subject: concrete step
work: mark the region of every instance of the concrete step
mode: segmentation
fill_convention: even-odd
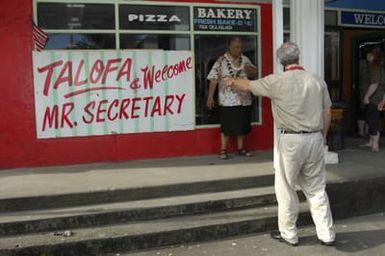
[[[76,256],[83,255],[102,255],[106,253],[110,253],[122,251],[131,251],[176,244],[211,240],[225,237],[243,235],[275,229],[277,228],[277,210],[275,206],[264,206],[261,207],[231,211],[159,219],[150,221],[141,221],[132,223],[99,227],[93,227],[73,230],[73,236],[66,237],[56,236],[50,233],[35,234],[0,238],[0,256],[34,255]],[[307,211],[307,206],[302,203],[298,223],[300,225],[309,224],[311,221],[310,215]]]
[[[234,208],[226,210],[220,208],[216,213],[215,202],[211,210],[191,215],[176,215],[165,218],[156,218],[148,220],[137,219],[133,222],[114,223],[102,226],[95,226],[91,223],[83,228],[69,229],[75,233],[69,237],[55,236],[53,231],[48,232],[0,237],[0,255],[43,255],[47,256],[56,255],[105,255],[105,253],[124,252],[170,245],[210,240],[271,230],[277,228],[277,208],[273,205],[268,205],[250,208],[253,203],[240,204],[241,208]],[[381,212],[385,211],[385,177],[381,178],[376,178],[348,181],[328,184],[328,192],[334,218],[344,218],[369,213]],[[216,200],[210,192],[205,200],[192,200],[200,195],[180,196],[182,201],[190,197],[191,201],[183,203],[193,205],[200,202],[220,200],[220,195]],[[309,224],[311,221],[306,206],[302,204],[298,225]],[[147,208],[150,201],[159,201],[159,205],[163,204],[168,198],[161,199],[139,201],[137,208]],[[272,187],[268,188],[259,188],[258,195],[272,193]],[[233,193],[237,191],[231,191],[224,193],[218,193],[224,197],[237,198]],[[246,191],[240,191],[238,198],[247,198],[255,193],[247,195]],[[58,209],[57,215],[64,214]],[[270,189],[267,193],[263,189]],[[115,205],[119,213],[119,206]]]
[[[105,253],[129,251],[168,245],[202,241],[270,230],[277,227],[277,212],[274,206],[276,200],[272,189],[273,179],[270,158],[258,159],[258,163],[252,159],[235,157],[226,161],[217,162],[199,157],[176,163],[169,160],[162,160],[162,163],[150,161],[146,164],[127,163],[117,167],[115,162],[112,167],[105,166],[101,169],[85,167],[80,171],[77,166],[72,171],[65,167],[53,169],[16,172],[0,172],[0,213],[0,232],[4,233],[0,240],[0,255],[88,255],[105,255]],[[385,211],[385,178],[383,174],[383,165],[377,160],[369,161],[374,167],[370,169],[360,151],[350,157],[351,151],[338,166],[328,166],[329,179],[327,188],[334,218],[342,218]],[[75,234],[69,237],[54,236],[54,231],[72,230]],[[299,224],[311,223],[305,210],[300,216]]]
[[[0,212],[9,212],[55,208],[59,208],[88,205],[104,204],[114,202],[123,202],[148,199],[168,197],[178,195],[187,195],[214,192],[219,192],[269,186],[273,185],[273,174],[263,174],[261,175],[248,176],[220,179],[211,179],[205,180],[205,176],[199,181],[189,182],[187,181],[155,186],[146,186],[104,190],[73,193],[41,195],[37,196],[10,197],[0,199]]]
[[[223,211],[256,207],[274,204],[276,203],[273,187],[256,188],[221,192],[198,194],[122,202],[105,204],[89,205],[78,207],[55,208],[30,211],[8,212],[0,214],[0,236],[8,236],[40,232],[57,231],[78,228],[84,228],[92,226],[111,225],[131,222],[205,213],[213,213]],[[371,179],[329,184],[327,188],[334,216],[338,218],[343,218],[356,215],[375,213],[383,210],[385,204],[384,177]],[[299,192],[300,198],[304,201],[303,193]]]
[[[277,204],[273,187],[263,187],[257,188],[223,192],[210,193],[154,199],[97,205],[90,205],[79,207],[49,209],[45,209],[30,211],[23,211],[0,214],[0,236],[9,236],[32,233],[64,230],[127,223],[139,221],[174,217],[207,213],[214,213],[225,211],[266,206]],[[302,202],[305,200],[303,194],[299,193]]]

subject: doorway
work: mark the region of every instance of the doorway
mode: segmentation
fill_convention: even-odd
[[[367,86],[365,78],[368,74],[368,63],[365,56],[370,52],[374,54],[379,62],[384,66],[385,58],[385,34],[383,33],[373,33],[357,37],[352,40],[352,58],[351,77],[352,81],[351,96],[351,105],[354,128],[354,134],[361,136],[366,133],[365,128],[365,117],[364,106],[362,102],[363,95],[365,94]],[[382,119],[382,134],[384,131],[384,120]]]

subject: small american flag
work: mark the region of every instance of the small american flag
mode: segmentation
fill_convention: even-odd
[[[41,51],[45,46],[48,40],[48,34],[46,33],[41,29],[33,22],[32,21],[33,33],[34,49],[38,51]]]

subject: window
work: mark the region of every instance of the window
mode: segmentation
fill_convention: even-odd
[[[206,100],[209,82],[206,78],[211,67],[218,56],[225,53],[227,48],[226,41],[229,36],[240,36],[243,41],[243,52],[259,70],[259,36],[258,32],[259,10],[257,6],[242,6],[220,5],[210,6],[206,4],[180,3],[168,4],[156,2],[146,2],[146,4],[130,3],[126,1],[106,1],[101,0],[93,2],[85,0],[80,3],[72,1],[68,2],[62,1],[34,0],[37,24],[49,34],[49,39],[45,49],[146,49],[181,50],[195,51],[195,80],[196,125],[210,125],[219,123],[217,109],[210,111],[206,108]],[[252,121],[260,123],[260,98],[254,98]]]
[[[69,29],[73,30],[80,29],[115,29],[114,5],[110,4],[95,4],[61,3],[38,3],[37,7],[38,17],[38,23],[41,28],[48,29]]]
[[[284,7],[283,10],[283,24],[284,22],[283,27],[284,31],[290,31],[290,8]]]
[[[92,34],[94,33],[86,34],[71,34],[73,33],[65,34],[61,34],[51,33],[49,37],[46,48],[49,49],[115,49],[115,34]]]
[[[243,52],[258,69],[257,53],[258,45],[257,12],[256,8],[219,7],[196,6],[193,11],[194,35],[195,67],[196,77],[195,75],[196,97],[196,125],[219,124],[219,117],[218,106],[210,110],[206,107],[209,81],[206,78],[217,58],[222,55],[227,51],[227,41],[229,37],[237,36],[242,39]],[[252,120],[259,123],[260,119],[259,111],[260,109],[258,97],[253,102]],[[215,95],[217,103],[217,91]]]
[[[325,16],[324,21],[325,19],[325,25],[328,26],[337,26],[338,24],[338,18],[337,11],[335,11],[325,10]]]
[[[154,49],[175,50],[190,50],[190,36],[186,35],[181,35],[159,34],[120,34],[120,43],[121,49]]]
[[[52,3],[42,2],[37,4],[37,18],[39,26],[49,33],[49,39],[45,49],[116,49],[116,44],[115,35],[114,31],[115,27],[115,8],[113,4],[95,4],[73,3]],[[81,33],[77,32],[81,29]]]
[[[207,109],[206,102],[209,82],[206,78],[217,58],[225,53],[227,49],[227,41],[230,36],[212,35],[197,35],[195,38],[195,47],[196,89],[196,125],[209,124],[215,124],[219,123],[219,114],[218,109],[216,106],[211,110]],[[257,47],[256,37],[250,36],[240,36],[242,40],[243,54],[249,58],[253,64],[257,66],[257,55],[256,51]],[[253,105],[253,112],[252,121],[256,122],[259,121],[258,98],[257,98]],[[215,95],[217,103],[217,91]]]
[[[341,96],[341,90],[340,61],[340,54],[339,50],[340,44],[339,39],[340,41],[340,36],[339,31],[331,31],[329,32],[325,32],[324,51],[324,78],[328,85],[330,94],[332,101],[339,101]]]

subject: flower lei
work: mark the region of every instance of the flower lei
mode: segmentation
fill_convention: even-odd
[[[231,76],[232,77],[234,78],[239,77],[244,67],[243,59],[242,54],[238,59],[238,65],[237,67],[233,65],[233,63],[230,58],[232,58],[227,54],[229,53],[225,53],[224,55],[226,62],[227,67]]]

